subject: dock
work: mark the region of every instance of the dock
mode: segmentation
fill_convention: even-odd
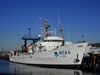
[[[91,49],[88,53],[89,56],[86,56],[83,58],[82,65],[81,64],[83,71],[84,69],[87,70],[92,71],[90,70],[95,71],[96,71],[100,69],[100,48],[93,48],[95,49]]]
[[[9,60],[9,55],[10,51],[1,51],[0,54],[0,59],[5,60]]]

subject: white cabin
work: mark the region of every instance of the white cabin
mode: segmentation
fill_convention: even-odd
[[[37,49],[35,49],[39,51],[43,50],[41,51],[49,50],[53,50],[59,47],[60,46],[64,45],[62,44],[68,45],[69,44],[73,44],[70,42],[64,42],[64,39],[60,37],[54,36],[49,36],[47,37],[46,37],[41,41],[37,43]]]

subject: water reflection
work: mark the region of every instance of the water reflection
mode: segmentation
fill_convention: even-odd
[[[56,69],[52,68],[54,69],[50,68],[44,68],[36,67],[27,65],[12,63],[10,63],[10,72],[15,74],[18,75],[83,75],[81,70],[77,70],[65,69]]]

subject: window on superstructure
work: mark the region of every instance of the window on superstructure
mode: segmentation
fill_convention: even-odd
[[[62,42],[62,40],[44,40],[44,42]]]

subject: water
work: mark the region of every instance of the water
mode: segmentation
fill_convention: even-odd
[[[4,60],[0,60],[0,75],[2,74],[3,75],[100,75],[100,72],[89,72],[75,69],[61,69],[47,68],[42,68],[33,66],[20,64],[12,63],[8,61]]]

